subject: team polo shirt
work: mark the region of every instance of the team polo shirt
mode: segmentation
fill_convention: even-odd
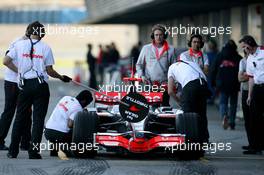
[[[253,77],[255,85],[256,84],[263,84],[264,82],[264,46],[260,47],[258,47],[255,53],[248,56],[247,63],[247,68],[246,68],[248,76],[251,77]]]
[[[17,73],[7,67],[5,67],[5,73],[4,78],[7,82],[8,81],[16,83],[17,81]],[[9,51],[14,47],[15,43],[17,43],[19,41],[27,39],[27,37],[25,36],[18,38],[15,40],[10,44],[8,49]],[[13,64],[17,66],[17,62],[15,61],[13,61]]]
[[[176,82],[180,83],[182,87],[182,88],[191,81],[198,79],[201,79],[199,78],[206,80],[206,76],[205,75],[198,64],[194,62],[190,61],[185,61],[186,63],[180,61],[173,64],[169,67],[168,74],[168,79],[171,77]],[[187,62],[189,64],[186,64]]]
[[[51,115],[49,119],[46,124],[46,128],[49,129],[51,129],[62,132],[67,133],[71,130],[70,129],[68,126],[68,120],[70,119],[74,121],[74,119],[77,113],[83,110],[83,109],[79,102],[76,98],[68,96],[66,96],[62,98],[56,106]]]
[[[190,49],[182,53],[181,54],[178,59],[184,61],[192,61],[198,64],[203,69],[204,67],[209,65],[209,63],[208,56],[200,51],[196,53],[190,48]]]
[[[25,40],[21,40],[15,43],[13,49],[12,47],[7,55],[8,56],[9,56],[13,61],[17,63],[18,73],[18,77],[21,77],[25,79],[31,79],[36,78],[39,76],[43,76],[45,81],[49,80],[48,79],[48,76],[46,70],[46,66],[49,66],[54,64],[54,60],[53,55],[51,49],[48,45],[41,41],[37,42],[37,40],[33,39],[32,38],[33,43],[38,42],[34,45],[33,50],[33,59],[30,58],[31,43],[29,39]]]

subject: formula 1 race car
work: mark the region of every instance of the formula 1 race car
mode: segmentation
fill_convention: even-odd
[[[193,160],[199,158],[204,155],[202,149],[189,150],[178,149],[184,144],[189,143],[199,143],[200,141],[198,131],[198,115],[194,113],[183,113],[183,111],[179,109],[173,109],[170,107],[163,107],[159,106],[162,102],[162,92],[140,92],[142,93],[132,92],[128,93],[124,92],[102,92],[113,98],[109,98],[100,93],[96,92],[94,95],[96,104],[103,104],[107,106],[97,106],[94,108],[89,108],[81,112],[79,112],[75,118],[73,130],[73,142],[77,144],[82,143],[93,145],[92,149],[87,149],[81,152],[75,151],[75,154],[79,157],[92,157],[97,154],[98,146],[103,148],[107,151],[121,153],[139,153],[160,152],[172,154],[178,154],[182,156],[191,156]],[[147,104],[146,109],[140,108],[141,102],[145,102]],[[119,100],[124,103],[129,103],[128,110],[124,110],[124,105]],[[127,81],[140,81],[140,79],[132,78],[128,78]],[[139,109],[140,110],[136,110],[135,106]],[[132,100],[129,102],[125,100]]]

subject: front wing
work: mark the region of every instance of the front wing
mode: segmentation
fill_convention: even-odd
[[[146,131],[137,131],[137,133],[130,131],[132,132],[122,133],[96,133],[95,136],[95,142],[101,146],[110,147],[120,147],[124,148],[130,152],[133,153],[145,153],[157,148],[162,148],[166,149],[166,148],[175,146],[179,144],[184,143],[185,139],[185,135],[183,134],[154,134],[150,132]],[[147,138],[143,136],[146,135],[150,134],[154,136]],[[133,136],[129,138],[125,137],[129,134]]]

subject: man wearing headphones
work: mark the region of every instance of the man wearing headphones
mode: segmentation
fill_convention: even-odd
[[[249,35],[245,35],[239,42],[246,53],[249,53],[247,60],[246,72],[249,78],[249,84],[247,104],[250,106],[250,113],[251,113],[249,122],[250,124],[250,133],[251,133],[249,146],[246,151],[242,152],[245,154],[261,154],[264,147],[264,139],[262,130],[264,125],[264,110],[263,106],[264,98],[264,47],[259,47],[254,38]]]
[[[17,104],[17,111],[15,119],[13,126],[11,138],[11,142],[7,156],[10,158],[16,158],[19,152],[19,144],[24,124],[26,120],[25,112],[33,105],[33,121],[32,134],[30,146],[28,153],[30,159],[41,159],[41,155],[39,153],[40,149],[40,144],[42,137],[45,116],[47,112],[50,94],[49,89],[47,82],[48,78],[48,75],[54,78],[58,78],[64,82],[70,82],[72,78],[66,77],[68,76],[58,74],[53,68],[54,60],[53,55],[51,49],[48,45],[41,41],[45,34],[45,30],[43,25],[37,21],[33,22],[30,28],[30,35],[29,39],[18,41],[6,56],[5,56],[3,64],[18,74],[18,85],[21,90],[18,97]],[[17,67],[13,62],[17,62]]]
[[[0,123],[0,150],[8,150],[8,148],[5,144],[5,139],[7,135],[12,122],[12,120],[14,116],[17,104],[17,98],[19,93],[19,89],[17,86],[17,73],[8,68],[5,69],[5,74],[4,79],[5,77],[4,85],[5,101],[5,105],[3,113],[1,114]],[[30,107],[25,115],[27,114],[29,116],[27,122],[25,123],[25,127],[21,142],[20,148],[24,150],[27,150],[29,146],[30,136],[31,138],[30,132],[29,132],[31,128],[31,107]],[[13,48],[15,44],[16,43],[22,40],[26,40],[30,36],[29,31],[31,24],[29,24],[26,30],[25,35],[17,39],[11,43],[7,51],[6,50],[6,55],[9,51],[9,50]]]
[[[165,28],[163,25],[157,24],[153,26],[151,35],[152,43],[143,46],[142,50],[141,51],[136,65],[136,69],[138,76],[142,78],[144,82],[144,83],[152,85],[158,85],[159,87],[164,84],[167,84],[168,79],[167,78],[167,74],[169,66],[173,64],[176,60],[175,57],[175,49],[171,46],[170,46],[166,40],[168,33],[167,34]],[[169,106],[169,96],[166,90],[163,94],[163,106]]]
[[[187,61],[191,61],[195,62],[200,65],[201,69],[203,70],[206,75],[208,74],[209,64],[208,58],[206,54],[205,54],[200,50],[203,48],[204,44],[202,36],[199,34],[193,33],[195,34],[192,34],[189,41],[188,42],[188,46],[190,49],[184,52],[179,56],[178,60]]]

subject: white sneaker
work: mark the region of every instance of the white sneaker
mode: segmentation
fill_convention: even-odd
[[[63,151],[59,150],[58,153],[58,157],[62,160],[69,160],[69,159],[65,153]]]

